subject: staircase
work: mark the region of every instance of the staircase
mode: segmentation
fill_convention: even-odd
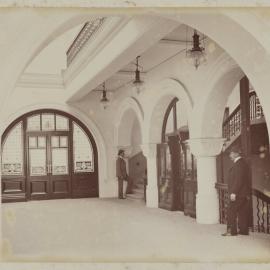
[[[241,133],[241,125],[242,121],[241,116],[241,110],[240,105],[235,108],[235,109],[229,116],[225,118],[223,125],[223,137],[227,139],[224,145],[225,149],[223,150],[225,150],[235,142],[239,137]],[[250,124],[253,125],[265,123],[265,119],[264,116],[263,111],[258,98],[255,91],[249,93],[250,116]]]
[[[261,177],[258,171],[262,171],[267,172],[269,169],[269,164],[259,163],[257,160],[269,157],[268,148],[269,150],[269,144],[267,128],[262,108],[259,102],[259,100],[255,92],[250,92],[249,95],[250,140],[251,152],[248,158],[251,165],[252,176],[253,180],[252,186],[251,217],[250,227],[252,231],[255,231],[270,234],[270,199],[269,194],[266,194],[263,189],[266,186],[260,186],[259,190],[253,185],[258,183],[259,177]],[[231,148],[235,145],[241,146],[241,128],[242,124],[240,104],[230,115],[225,110],[225,118],[223,124],[223,137],[227,139],[222,152],[217,158],[217,167],[218,181],[216,184],[219,200],[219,214],[220,223],[225,224],[226,222],[226,210],[228,203],[228,188],[225,179],[227,179],[231,162],[228,155]]]
[[[140,178],[137,181],[134,181],[132,190],[132,194],[128,194],[126,195],[127,199],[132,201],[139,202],[143,202],[145,201],[144,196],[144,185]]]

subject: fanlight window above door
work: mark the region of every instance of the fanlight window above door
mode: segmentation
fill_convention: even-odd
[[[35,114],[37,115],[27,117],[27,131],[68,131],[69,129],[69,120],[67,117],[53,113],[43,113],[39,114]]]

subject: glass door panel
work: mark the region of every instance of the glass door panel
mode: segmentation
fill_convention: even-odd
[[[49,177],[48,154],[48,141],[46,135],[39,133],[41,134],[29,135],[27,136],[28,156],[28,168],[27,191],[27,197],[31,199],[48,199],[50,190],[49,185]]]
[[[53,133],[49,138],[49,152],[50,182],[51,198],[65,198],[70,196],[71,190],[71,181],[69,161],[69,137],[66,132],[59,132]]]
[[[55,148],[53,149],[52,150],[52,175],[67,175],[68,173],[68,149],[66,148]]]
[[[159,207],[167,209],[171,209],[172,203],[172,178],[171,157],[168,144],[161,144],[159,145],[158,146],[158,168],[159,173],[158,177],[159,195]]]
[[[30,172],[30,176],[40,176],[47,175],[46,162],[46,149],[29,149],[29,154]]]

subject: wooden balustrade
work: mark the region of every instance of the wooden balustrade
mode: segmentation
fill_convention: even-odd
[[[240,105],[236,107],[236,108],[230,115],[230,116],[226,118],[223,124],[223,137],[227,139],[228,141],[233,137],[238,136],[241,132],[241,110]],[[255,92],[251,92],[249,97],[250,107],[250,121],[260,119],[264,116],[263,113],[262,106],[261,106],[258,98]]]
[[[254,215],[253,226],[252,230],[255,231],[270,234],[270,197],[260,191],[256,189],[252,189],[252,197],[253,201],[256,205],[256,209],[253,209],[253,213],[255,211]],[[229,200],[227,188],[227,184],[220,183],[216,183],[216,188],[218,192],[219,204],[219,220],[221,224],[226,224],[226,210]]]

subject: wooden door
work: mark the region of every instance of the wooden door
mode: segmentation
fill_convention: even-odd
[[[73,122],[72,125],[73,140],[72,141],[72,151],[73,155],[72,160],[73,171],[72,178],[72,197],[74,198],[93,197],[97,197],[99,193],[98,184],[98,163],[97,150],[93,140],[91,140],[91,136],[84,131],[77,123]]]
[[[178,210],[183,211],[184,209],[184,183],[182,178],[181,180],[181,151],[180,140],[179,136],[175,135],[173,136],[169,136],[168,139],[168,143],[171,155],[171,160],[172,160],[171,164],[172,168],[172,180],[173,178],[172,184],[173,200],[173,204],[172,209],[174,210]]]
[[[49,173],[50,171],[48,155],[49,147],[48,142],[48,138],[45,134],[39,133],[35,133],[27,136],[28,162],[27,161],[28,166],[27,179],[27,199],[34,199],[38,200],[45,199],[50,199],[50,177]]]
[[[194,157],[190,151],[189,145],[186,143],[182,143],[183,156],[182,179],[184,179],[184,214],[192,217],[196,217],[196,204],[197,184],[197,176],[196,161]]]
[[[174,135],[168,137],[168,143],[163,143],[158,145],[157,152],[158,177],[159,197],[159,207],[164,208],[168,210],[184,210],[184,195],[183,182],[180,176],[180,158],[181,160],[180,151],[181,151],[180,146],[179,137]]]
[[[35,200],[63,198],[70,196],[70,181],[71,183],[69,160],[69,138],[67,133],[58,133],[49,134],[38,133],[27,135],[28,162],[27,191],[27,198],[31,200]]]
[[[172,210],[173,203],[172,182],[172,176],[171,157],[171,153],[170,155],[169,147],[167,143],[157,144],[157,157],[158,179],[158,185],[159,203],[159,207],[162,208],[169,210]]]
[[[71,196],[71,179],[69,150],[70,146],[68,132],[57,132],[52,135],[48,136],[49,142],[48,160],[50,181],[49,183],[50,191],[50,198],[66,198]]]

